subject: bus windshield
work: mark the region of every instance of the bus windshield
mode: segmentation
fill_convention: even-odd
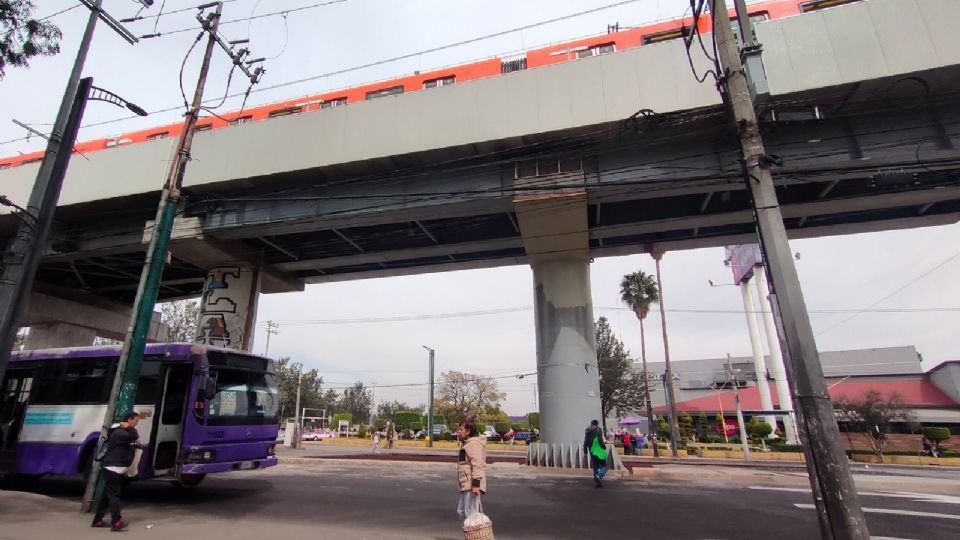
[[[211,366],[211,371],[216,377],[216,394],[210,401],[208,415],[208,425],[265,424],[277,423],[278,399],[274,374],[249,370]]]

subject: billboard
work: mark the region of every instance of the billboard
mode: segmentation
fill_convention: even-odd
[[[739,284],[751,278],[753,274],[753,269],[755,265],[762,264],[762,256],[759,244],[743,244],[745,245],[727,246],[725,264],[729,266],[733,273],[734,283]]]

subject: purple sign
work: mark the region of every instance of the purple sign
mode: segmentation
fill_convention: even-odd
[[[744,244],[746,245],[730,246],[726,247],[727,258],[726,261],[732,270],[733,274],[734,283],[739,284],[753,276],[753,269],[755,265],[762,264],[762,256],[760,248],[758,244]]]

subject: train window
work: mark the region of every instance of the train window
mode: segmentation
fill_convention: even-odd
[[[165,131],[163,132],[162,132],[151,134],[147,136],[146,140],[150,141],[163,139],[168,137],[169,136],[169,132]]]
[[[194,131],[195,132],[199,132],[211,130],[213,127],[212,123],[207,123],[205,124],[199,124],[195,126]]]
[[[229,125],[232,126],[240,125],[254,121],[252,115],[247,115],[240,117],[236,118],[233,120],[229,121]]]
[[[423,89],[431,88],[448,85],[455,84],[456,80],[455,76],[448,76],[446,77],[438,78],[425,81],[423,85]]]
[[[347,97],[340,97],[338,98],[334,98],[322,101],[320,105],[320,109],[325,109],[347,105]]]
[[[365,96],[365,100],[369,100],[392,95],[402,94],[404,91],[404,87],[401,85],[391,87],[372,91],[368,91]]]
[[[616,48],[614,43],[608,43],[606,44],[597,45],[584,49],[578,50],[576,53],[577,58],[584,58],[609,53],[615,52]]]
[[[682,26],[682,27],[666,31],[646,35],[642,37],[642,42],[646,45],[687,37],[690,35],[690,27],[686,26]]]
[[[132,143],[132,140],[127,138],[115,138],[113,139],[109,139],[106,143],[106,147],[109,148],[120,146]]]
[[[523,57],[511,59],[506,59],[501,62],[501,73],[504,74],[527,69],[527,58]]]
[[[291,106],[293,107],[288,107],[271,111],[268,113],[268,117],[271,118],[286,116],[302,112],[302,106]]]
[[[841,5],[855,2],[860,0],[811,0],[806,2],[803,2],[799,5],[801,13],[805,13],[827,8]]]

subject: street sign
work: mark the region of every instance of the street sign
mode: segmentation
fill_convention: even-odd
[[[728,436],[736,433],[738,427],[736,423],[729,421],[725,420],[724,422],[717,422],[715,428],[716,431],[723,434]]]

